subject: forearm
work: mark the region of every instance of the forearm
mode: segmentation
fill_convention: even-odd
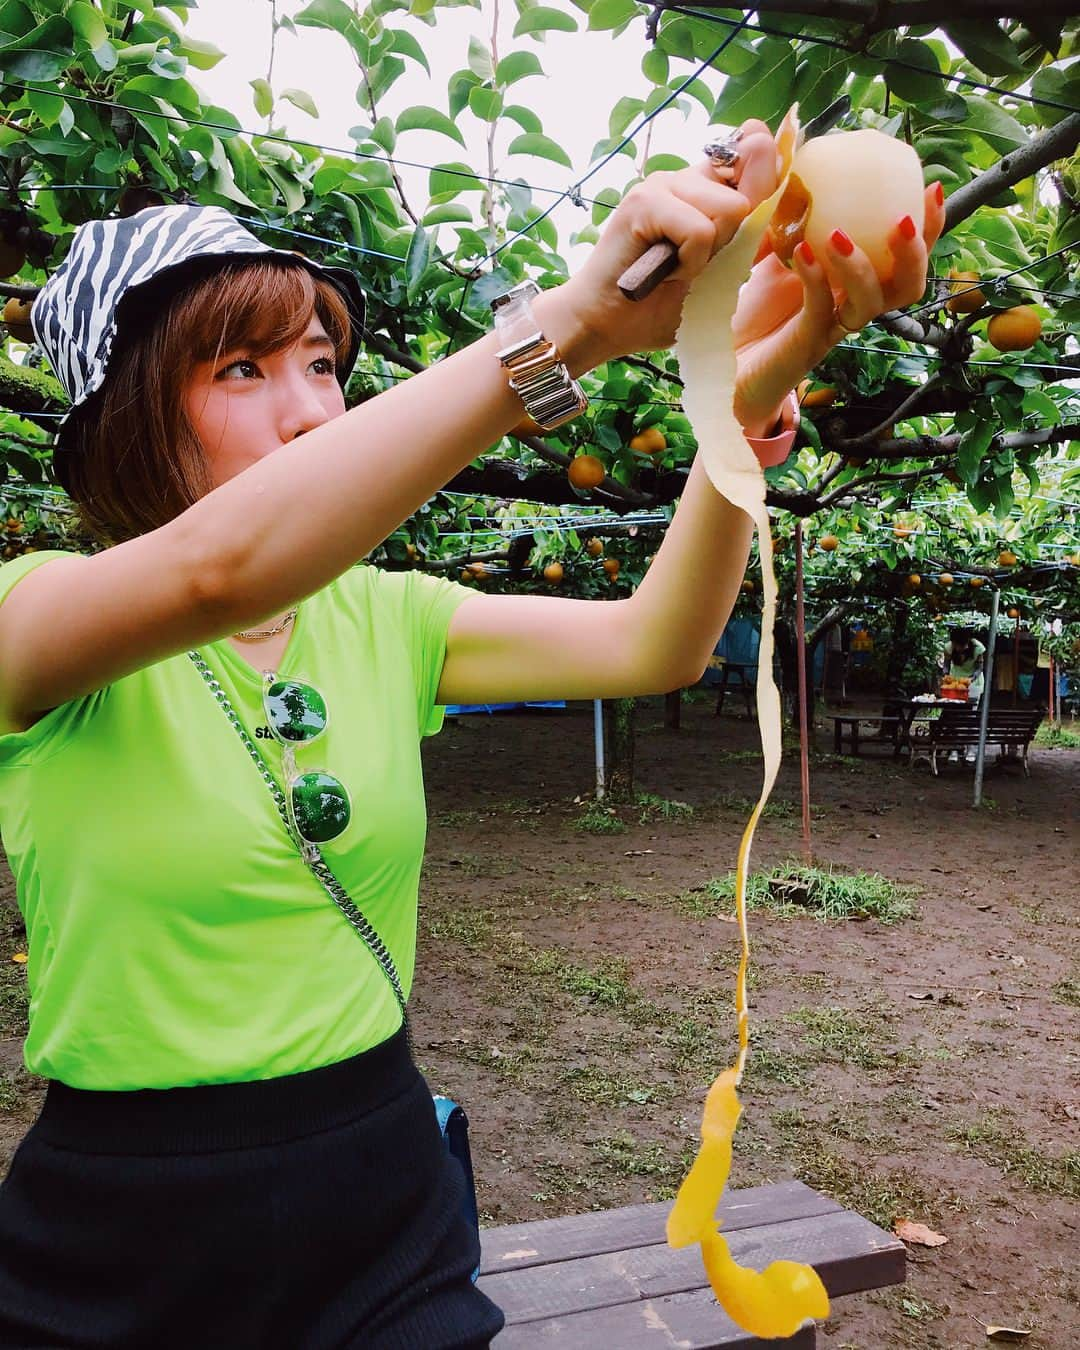
[[[639,587],[629,602],[635,612],[634,628],[644,644],[671,654],[674,674],[688,683],[699,679],[731,614],[747,564],[752,534],[751,518],[720,495],[711,484],[699,455],[693,464],[679,504],[663,542]]]
[[[185,513],[184,524],[203,570],[205,591],[226,630],[231,631],[288,607],[323,587],[383,541],[448,481],[523,418],[523,408],[497,358],[499,339],[490,333],[462,351],[278,449],[205,496]],[[572,290],[563,286],[538,298],[535,307],[540,327],[557,344],[575,375],[602,357],[575,321]]]

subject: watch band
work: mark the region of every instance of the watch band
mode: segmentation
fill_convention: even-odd
[[[580,414],[588,405],[588,400],[579,383],[572,378],[554,343],[545,338],[538,326],[529,302],[541,292],[535,282],[527,281],[496,297],[491,304],[496,330],[504,344],[497,354],[508,374],[510,385],[522,400],[526,411],[544,430],[552,430]]]

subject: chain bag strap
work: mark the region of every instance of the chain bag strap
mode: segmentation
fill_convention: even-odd
[[[197,651],[189,651],[188,655],[228,720],[240,737],[273,799],[287,831],[303,860],[373,956],[390,985],[401,1012],[410,1054],[413,1048],[406,999],[393,958],[375,928],[356,906],[334,875],[317,846],[299,837],[292,826],[285,797],[213,672]],[[478,1215],[465,1112],[449,1098],[436,1096],[434,1100],[437,1122],[446,1148],[461,1166],[466,1181],[462,1206],[466,1221],[479,1237]],[[478,1265],[471,1274],[474,1283],[480,1274]]]
[[[189,651],[188,655],[204,680],[221,709],[242,740],[272,796],[288,833],[303,860],[368,949],[389,982],[400,1010],[411,1050],[411,1037],[407,1015],[407,1002],[393,958],[375,928],[356,906],[334,875],[318,847],[299,837],[293,829],[285,797],[256,746],[246,731],[220,683],[198,651]]]

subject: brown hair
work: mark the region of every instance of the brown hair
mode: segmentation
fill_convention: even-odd
[[[316,314],[333,342],[339,367],[346,358],[350,340],[349,312],[338,289],[297,262],[262,260],[214,266],[177,293],[164,296],[135,292],[120,328],[126,339],[114,350],[105,384],[80,413],[67,438],[69,448],[58,455],[58,471],[86,529],[106,547],[148,532],[181,514],[213,487],[206,455],[184,407],[183,392],[197,365],[242,346],[254,359],[294,346]]]

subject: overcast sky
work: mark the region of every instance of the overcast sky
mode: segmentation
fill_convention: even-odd
[[[531,107],[542,119],[544,132],[565,148],[574,164],[573,171],[546,159],[505,154],[505,148],[521,128],[504,118],[496,144],[498,174],[561,190],[586,171],[593,145],[608,134],[609,111],[624,94],[643,98],[654,88],[641,72],[640,60],[647,49],[642,21],[613,41],[610,32],[585,32],[586,16],[574,11],[583,28],[577,33],[549,32],[543,44],[528,36],[512,38],[517,6],[501,0],[499,56],[520,48],[536,52],[546,75],[515,83],[510,100]],[[273,78],[275,93],[294,86],[311,93],[321,116],[316,120],[286,102],[278,102],[277,119],[291,135],[342,148],[349,147],[348,128],[370,120],[356,101],[358,73],[346,41],[336,34],[303,27],[294,34],[279,32]],[[263,130],[266,122],[255,115],[250,80],[267,75],[271,27],[271,0],[203,0],[202,7],[191,11],[187,31],[217,45],[228,54],[212,71],[191,71],[191,77],[213,101],[232,110],[248,129]],[[430,79],[416,62],[407,61],[407,72],[391,89],[378,111],[395,119],[406,106],[425,103],[445,111],[447,79],[466,64],[470,35],[489,40],[493,0],[486,0],[482,10],[465,7],[439,11],[435,29],[395,12],[389,22],[409,28],[424,48],[432,71]],[[426,163],[462,160],[484,173],[487,160],[485,125],[466,110],[457,120],[468,150],[446,136],[421,130],[403,132],[396,153]],[[694,160],[709,137],[704,108],[693,99],[688,121],[673,107],[654,121],[650,152],[670,152]],[[620,156],[587,186],[585,195],[608,183],[622,187],[634,171],[630,159]],[[427,202],[427,172],[401,169],[407,192],[419,211]],[[587,213],[563,202],[556,217],[561,240],[588,221]],[[292,14],[304,6],[300,0],[280,0],[279,13]],[[693,68],[687,62],[672,62],[671,75],[686,78]]]

